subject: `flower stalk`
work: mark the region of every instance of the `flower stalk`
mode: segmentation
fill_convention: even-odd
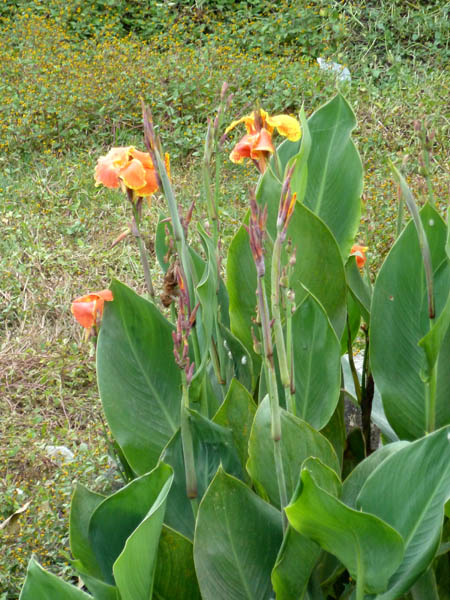
[[[150,269],[145,244],[140,231],[140,207],[143,199],[140,197],[135,200],[133,191],[127,188],[127,196],[132,208],[132,232],[137,242],[142,266],[147,289],[152,300],[155,300],[155,293],[151,278]]]
[[[176,201],[170,181],[167,169],[161,157],[162,153],[159,141],[155,133],[150,112],[143,102],[142,104],[145,144],[155,166],[155,170],[159,188],[163,193],[167,201],[172,225],[176,248],[180,261],[180,266],[182,274],[182,279],[186,282],[187,292],[187,301],[190,309],[190,304],[195,295],[194,290],[194,286],[197,282],[195,277],[195,273],[186,240]],[[199,366],[201,363],[201,359],[197,334],[196,329],[193,328],[192,335],[195,357],[195,361]]]
[[[282,515],[283,529],[287,529],[287,520],[284,510],[288,502],[281,447],[281,419],[274,361],[273,356],[273,348],[270,316],[264,279],[265,269],[263,241],[267,216],[267,207],[262,210],[258,206],[253,195],[251,201],[251,210],[250,223],[248,229],[250,240],[250,245],[257,272],[257,288],[256,292],[262,333],[264,362],[264,366],[271,412],[271,435],[274,446],[274,456]]]
[[[283,244],[286,240],[287,230],[295,206],[296,198],[296,193],[292,194],[290,190],[290,182],[295,165],[295,161],[288,172],[282,187],[277,223],[277,236],[274,244],[271,268],[271,306],[276,347],[281,380],[285,393],[285,398],[286,404],[290,412],[295,412],[294,406],[295,401],[292,397],[292,389],[291,374],[287,354],[283,330],[280,305],[281,303],[281,255]]]
[[[198,492],[192,434],[189,419],[189,390],[195,367],[195,363],[190,361],[189,352],[189,336],[194,326],[198,305],[191,312],[189,307],[187,291],[181,269],[177,270],[177,275],[179,290],[179,299],[176,331],[172,333],[174,345],[174,353],[175,361],[181,371],[182,391],[180,414],[181,436],[185,469],[186,489],[186,495],[191,501],[194,517],[196,517],[198,508],[197,498]]]

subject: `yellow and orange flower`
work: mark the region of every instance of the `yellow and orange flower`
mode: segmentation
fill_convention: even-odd
[[[351,249],[350,254],[350,256],[355,256],[356,263],[358,267],[358,268],[362,268],[364,265],[366,261],[366,257],[365,253],[368,249],[368,247],[359,245],[358,244],[354,244]]]
[[[245,124],[247,133],[236,145],[233,149],[230,155],[230,160],[235,163],[242,163],[245,158],[249,158],[255,162],[261,173],[265,171],[269,156],[275,152],[272,140],[272,135],[275,129],[281,135],[292,141],[297,141],[301,136],[301,130],[299,122],[293,117],[286,115],[282,115],[270,116],[263,108],[250,114],[232,122],[227,128],[225,132],[226,134],[241,123]]]
[[[117,188],[122,185],[129,189],[133,190],[137,196],[143,197],[152,195],[158,188],[158,182],[156,172],[150,154],[139,151],[134,146],[112,148],[107,155],[99,158],[95,171],[95,179],[96,185],[104,185],[109,188]],[[169,172],[168,157],[166,154],[166,167]]]
[[[85,328],[89,331],[90,329],[98,324],[103,314],[104,302],[113,300],[113,295],[109,288],[101,291],[89,294],[81,297],[74,300],[71,306],[71,311],[77,321]]]

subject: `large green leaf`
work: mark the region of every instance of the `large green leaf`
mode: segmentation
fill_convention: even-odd
[[[173,352],[172,327],[152,303],[137,295],[126,286],[114,281],[111,286],[115,301],[106,303],[97,350],[97,361],[98,383],[102,402],[108,422],[114,437],[121,447],[131,467],[140,475],[155,467],[162,450],[179,426],[181,387],[180,369],[175,364]]]
[[[339,400],[341,379],[340,356],[340,343],[323,309],[313,296],[309,294],[297,309],[292,317],[292,328],[293,344],[295,396],[296,415],[316,429],[322,429],[328,422],[332,416]]]
[[[309,290],[324,308],[332,324],[339,339],[343,333],[346,322],[346,283],[344,266],[339,248],[333,235],[323,221],[304,205],[297,203],[289,225],[287,235],[292,241],[292,245],[296,250],[296,261],[291,279],[290,284],[295,293],[296,302],[300,303]]]
[[[340,469],[339,462],[333,448],[328,440],[304,421],[281,409],[281,427],[282,435],[280,443],[288,498],[292,496],[297,485],[302,462],[311,456],[319,458],[324,464],[330,467],[337,473]],[[252,478],[268,497],[275,506],[280,507],[279,489],[276,475],[274,451],[274,443],[271,436],[271,415],[268,396],[260,404],[256,413],[249,440],[249,457],[247,469]]]
[[[375,382],[381,394],[385,412],[390,424],[400,438],[415,439],[425,434],[426,424],[425,384],[420,375],[425,365],[425,354],[418,343],[429,330],[429,324],[426,283],[422,257],[415,227],[411,220],[391,250],[380,271],[374,288],[371,313],[371,364]],[[450,282],[450,269],[445,253],[446,227],[438,213],[427,204],[421,211],[421,219],[429,242],[434,275],[436,314],[440,314],[447,299]],[[448,366],[450,359],[450,334],[448,331],[442,343],[437,367],[436,428],[450,423],[450,370]]]
[[[158,507],[160,503],[160,497],[167,493],[166,485],[172,479],[172,470],[168,465],[161,464],[151,472],[134,480],[126,486],[104,500],[95,510],[90,520],[89,527],[89,539],[102,572],[103,580],[114,586],[113,565],[123,550],[128,539],[139,526],[151,510],[154,504]],[[135,545],[133,541],[130,553],[135,554]],[[139,544],[140,533],[137,533],[137,544]]]
[[[221,406],[212,420],[218,424],[231,430],[233,441],[239,455],[244,470],[248,457],[248,442],[252,425],[256,411],[256,406],[251,396],[245,387],[234,378],[231,383],[227,394]]]
[[[20,600],[92,600],[92,596],[87,594],[73,586],[67,583],[45,570],[32,558],[29,563],[25,582],[20,595]]]
[[[193,543],[178,532],[164,525],[161,531],[155,577],[153,597],[156,600],[200,600],[201,598],[196,575],[193,557]]]
[[[403,555],[403,542],[399,533],[384,521],[372,515],[351,509],[318,485],[308,467],[304,467],[301,473],[301,488],[297,500],[286,508],[286,513],[292,526],[304,535],[318,543],[327,551],[338,557],[348,570],[353,579],[357,579],[365,591],[375,593],[385,590],[389,579],[400,563]]]
[[[310,538],[304,536],[289,525],[285,533],[282,545],[279,552],[275,566],[272,573],[272,580],[277,600],[290,600],[303,598],[312,572],[321,552],[320,546]],[[341,483],[339,478],[333,470],[328,468],[318,459],[311,457],[303,462],[302,468],[308,468],[315,478],[320,486],[334,496],[340,496]]]
[[[76,561],[72,561],[72,565],[76,570],[84,584],[92,595],[94,596],[95,600],[121,600],[120,598],[118,589],[114,586],[106,583],[102,580],[95,577],[83,570],[83,566]]]
[[[405,542],[405,554],[402,562],[390,581],[388,591],[379,598],[385,600],[393,600],[406,591],[431,562],[439,546],[445,503],[450,496],[450,427],[446,427],[399,450],[382,462],[367,479],[357,499],[357,507],[380,517],[400,532]]]
[[[200,345],[203,354],[202,358],[202,362],[207,360],[208,355],[214,330],[214,323],[218,313],[218,300],[217,296],[218,282],[218,276],[214,245],[212,240],[207,234],[203,227],[199,223],[198,231],[201,238],[206,255],[203,272],[200,279],[195,288],[196,298],[199,302],[200,306],[196,323],[196,329],[199,335]]]
[[[153,584],[160,537],[167,497],[173,478],[171,469],[165,465],[158,467],[168,475],[149,511],[143,520],[127,539],[124,548],[113,565],[113,572],[117,587],[120,593],[121,600],[147,600],[152,597]]]
[[[90,543],[88,534],[90,518],[97,507],[105,498],[105,496],[91,491],[77,482],[72,498],[70,512],[70,527],[69,532],[71,552],[73,556],[80,564],[85,572],[97,578],[101,577],[101,571]]]
[[[248,233],[242,225],[233,238],[228,251],[227,264],[227,287],[229,298],[230,328],[232,332],[243,344],[251,356],[255,372],[259,372],[262,358],[254,352],[252,335],[251,331],[254,324],[252,320],[256,315],[256,292],[257,280],[256,271],[250,247]]]
[[[365,482],[372,472],[385,460],[394,453],[409,444],[409,442],[404,441],[400,441],[389,444],[380,448],[358,464],[343,482],[341,499],[348,507],[356,509],[356,502],[357,498]]]
[[[281,515],[277,510],[265,502],[240,481],[227,474],[220,468],[210,485],[200,505],[194,539],[194,559],[201,592],[203,600],[268,600],[273,595],[270,576],[282,539]]]
[[[243,478],[243,471],[237,450],[234,444],[232,431],[205,418],[195,411],[191,410],[189,414],[189,422],[192,432],[196,473],[197,477],[198,499],[201,499],[221,463],[230,474]],[[181,436],[179,430],[164,450],[160,459],[171,465],[174,471],[174,482],[168,498],[165,523],[190,539],[193,539],[195,523],[191,505],[186,493],[185,469]]]
[[[427,365],[425,370],[427,378],[431,377],[431,372],[434,367],[439,356],[440,351],[450,325],[450,292],[446,303],[439,316],[433,324],[428,333],[419,341],[419,345],[425,350],[427,361]]]
[[[272,574],[272,581],[277,600],[299,600],[303,598],[312,572],[321,552],[320,546],[310,538],[304,536],[289,525],[285,534]]]
[[[345,417],[344,393],[341,392],[339,401],[334,413],[327,425],[319,432],[329,440],[333,447],[338,458],[340,466],[340,469],[342,469],[344,449],[346,442]]]
[[[250,392],[254,387],[254,381],[255,375],[253,371],[253,362],[250,354],[238,338],[233,335],[229,329],[220,324],[220,332],[225,350],[225,377],[228,384],[235,378],[241,382]]]
[[[363,187],[363,171],[360,157],[351,137],[351,131],[356,127],[356,120],[353,111],[343,96],[339,94],[320,108],[309,118],[308,123],[312,140],[308,163],[308,183],[304,203],[327,224],[335,236],[344,257],[348,255],[359,225],[361,206],[360,199]]]

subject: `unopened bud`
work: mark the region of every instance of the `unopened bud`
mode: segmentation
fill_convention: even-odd
[[[195,364],[194,362],[189,365],[186,365],[185,371],[186,377],[186,382],[188,386],[189,386],[192,380],[194,372]]]
[[[223,101],[227,92],[229,88],[229,86],[227,82],[225,80],[222,85],[221,90],[220,97],[222,101]]]

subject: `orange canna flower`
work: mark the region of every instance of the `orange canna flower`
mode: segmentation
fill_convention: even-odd
[[[113,300],[113,294],[108,288],[99,292],[89,294],[81,297],[74,300],[71,306],[71,311],[77,321],[85,328],[89,331],[90,329],[98,324],[103,314],[104,302]]]
[[[230,160],[235,163],[242,163],[245,158],[249,158],[256,163],[260,172],[264,172],[266,168],[268,157],[275,152],[272,142],[272,135],[275,129],[281,135],[292,141],[297,141],[301,135],[300,123],[293,117],[286,115],[271,116],[262,109],[253,113],[231,123],[227,128],[225,132],[226,134],[241,123],[245,124],[247,133],[236,145],[230,155]]]
[[[363,267],[366,261],[366,257],[365,253],[368,249],[368,247],[363,246],[356,244],[354,244],[351,249],[350,254],[350,256],[355,256],[357,266],[361,268]]]
[[[134,146],[112,148],[107,155],[99,158],[95,171],[95,179],[96,185],[104,185],[109,188],[118,188],[121,184],[127,188],[135,191],[136,195],[142,197],[152,195],[158,188],[158,182],[156,173],[150,154],[139,151]],[[168,163],[168,155],[166,155],[166,166]]]

